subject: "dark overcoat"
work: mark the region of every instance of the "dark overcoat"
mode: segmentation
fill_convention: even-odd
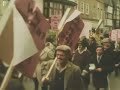
[[[110,73],[113,69],[113,63],[111,59],[108,55],[102,55],[100,62],[98,63],[97,59],[97,55],[96,55],[92,57],[92,59],[91,63],[94,64],[95,64],[96,68],[102,68],[102,71],[101,72],[95,71],[92,72],[93,78],[93,83],[96,88],[107,88],[108,86],[108,76],[107,78],[109,72]]]
[[[82,72],[83,72],[83,70],[89,71],[87,70],[87,69],[91,60],[91,55],[90,57],[91,53],[87,50],[83,51],[85,52],[79,53],[79,51],[77,50],[74,55],[73,58],[73,63],[78,66],[79,66]],[[88,86],[90,82],[90,76],[89,72],[84,76],[83,75],[84,84],[85,82],[85,87],[89,87]]]

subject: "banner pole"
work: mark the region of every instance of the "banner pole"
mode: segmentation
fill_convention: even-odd
[[[45,76],[45,78],[42,78],[42,82],[46,79],[48,79],[52,71],[55,64],[56,64],[57,58],[58,57],[56,57],[53,62],[49,70]]]
[[[14,69],[14,65],[13,67],[11,63],[6,73],[1,85],[0,90],[5,90],[6,86],[7,86],[12,74],[12,73]]]

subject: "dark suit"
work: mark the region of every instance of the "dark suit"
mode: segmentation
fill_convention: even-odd
[[[102,55],[102,56],[99,62],[97,60],[97,55],[96,55],[92,57],[92,59],[91,63],[94,64],[95,64],[96,68],[102,68],[102,70],[103,71],[99,72],[95,70],[92,72],[93,76],[93,83],[96,88],[107,88],[108,86],[108,80],[107,79],[108,73],[112,71],[113,69],[113,64],[111,58],[107,55]]]

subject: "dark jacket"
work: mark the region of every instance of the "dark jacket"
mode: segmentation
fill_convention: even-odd
[[[79,67],[75,65],[70,62],[68,62],[67,67],[65,70],[64,77],[64,90],[85,90],[84,87],[83,81],[81,77],[81,72]],[[55,65],[51,73],[50,77],[49,86],[49,90],[54,90],[53,87],[54,87],[54,83],[56,72],[56,68]],[[53,62],[53,60],[49,61],[46,63],[46,68],[44,68],[44,72],[45,70],[48,71],[50,67]],[[42,75],[42,68],[41,71],[40,71]],[[42,67],[42,65],[40,66]]]
[[[78,51],[79,50],[77,50],[74,55],[73,60],[72,60],[75,65],[79,66],[81,70],[87,69],[86,68],[90,62],[91,61],[90,58],[91,60],[90,52],[87,50],[80,54]]]
[[[94,64],[95,64],[96,68],[102,68],[102,70],[103,71],[99,72],[95,70],[92,72],[93,76],[93,83],[95,87],[100,88],[107,88],[108,87],[108,83],[107,79],[108,73],[111,73],[109,72],[113,71],[113,64],[111,58],[110,59],[109,55],[102,55],[102,57],[99,63],[98,63],[97,59],[97,55],[96,55],[92,57],[92,59],[91,63]]]
[[[82,77],[84,81],[85,85],[85,86],[87,89],[90,82],[90,75],[87,69],[88,69],[89,64],[91,60],[90,61],[91,57],[90,55],[92,54],[87,50],[82,53],[78,53],[80,52],[77,50],[74,55],[73,59],[73,63],[78,66],[79,66],[82,72]],[[86,74],[83,74],[84,72],[85,69],[87,72]]]

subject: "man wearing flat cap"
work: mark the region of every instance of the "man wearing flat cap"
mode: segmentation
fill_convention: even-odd
[[[102,44],[103,46],[105,51],[111,48],[111,40],[109,38],[105,38],[102,40]]]
[[[119,70],[120,54],[119,56],[120,51],[118,51],[114,49],[115,48],[115,45],[114,47],[113,49],[113,46],[110,39],[108,38],[104,38],[102,44],[103,42],[103,46],[105,50],[105,54],[109,55],[111,57],[113,65],[113,68],[115,72],[115,76],[118,76]]]
[[[52,70],[48,78],[44,79],[42,82],[43,85],[48,84],[49,86],[49,90],[85,90],[84,87],[84,86],[81,76],[81,72],[79,67],[75,65],[70,62],[71,52],[71,48],[69,46],[63,45],[59,45],[61,46],[57,46],[56,50],[55,55],[57,59],[55,65],[54,65]],[[49,60],[51,61],[48,61],[46,70],[48,71],[52,64],[54,60]]]
[[[114,69],[114,65],[117,59],[117,55],[115,50],[114,52],[114,45],[111,40],[110,38],[104,38],[102,41],[102,45],[104,49],[104,55],[106,55],[110,57],[109,62],[111,62],[113,65],[110,66]],[[112,69],[111,73],[113,71]]]

